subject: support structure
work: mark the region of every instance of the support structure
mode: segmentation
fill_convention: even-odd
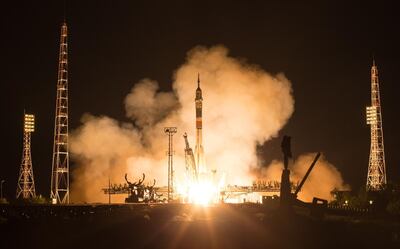
[[[281,179],[280,200],[280,204],[282,208],[289,208],[292,200],[291,188],[290,179],[290,171],[288,167],[289,163],[289,159],[292,158],[291,145],[291,137],[285,135],[282,140],[281,146],[284,160],[284,168],[282,172]]]
[[[367,122],[370,126],[371,136],[371,141],[369,161],[366,189],[369,191],[377,191],[382,189],[387,183],[386,178],[386,172],[383,134],[382,117],[379,86],[378,70],[374,60],[371,69],[371,106],[366,108],[367,116]]]
[[[53,204],[69,204],[69,156],[68,133],[68,58],[67,35],[67,24],[64,22],[61,27],[58,74],[55,118],[54,139],[52,165],[51,188],[51,193],[50,197],[52,200]]]
[[[193,151],[189,144],[187,136],[187,135],[186,131],[183,136],[185,141],[185,166],[188,179],[192,182],[193,182],[197,181],[198,177],[197,169],[194,156]]]
[[[34,132],[34,115],[30,114],[25,114],[24,117],[23,151],[22,160],[18,180],[16,194],[16,198],[28,199],[31,198],[36,197],[33,170],[31,154],[31,133]]]
[[[168,149],[167,153],[168,159],[168,199],[169,203],[172,199],[173,201],[174,189],[174,179],[173,160],[173,152],[174,154],[173,147],[173,136],[177,131],[177,127],[166,127],[165,126],[164,131],[168,136]]]

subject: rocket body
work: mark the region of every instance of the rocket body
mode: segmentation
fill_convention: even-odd
[[[195,106],[196,112],[196,141],[195,152],[195,156],[197,171],[199,173],[203,173],[207,170],[205,168],[204,157],[204,151],[202,141],[202,104],[203,100],[202,95],[202,91],[200,87],[200,78],[198,78],[198,86],[196,90]]]

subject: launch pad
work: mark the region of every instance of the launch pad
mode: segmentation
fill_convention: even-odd
[[[264,182],[266,181],[260,181],[258,182],[254,182],[252,186],[248,186],[228,185],[220,189],[220,203],[246,203],[244,202],[262,203],[264,199],[269,197],[274,198],[278,196],[281,188],[280,182],[274,181]],[[128,195],[127,203],[145,203],[149,202],[154,203],[163,203],[167,202],[168,188],[167,186],[157,187],[153,186],[157,197],[151,200],[144,194],[137,197],[137,199],[129,198],[132,192],[139,188],[132,186],[131,187],[126,183],[123,184],[112,184],[107,188],[102,189],[103,193],[107,195]],[[291,189],[293,192],[297,187],[298,185],[292,184]],[[176,200],[180,200],[181,203],[184,203],[184,199],[183,201],[178,194]],[[145,185],[143,188],[147,188]]]

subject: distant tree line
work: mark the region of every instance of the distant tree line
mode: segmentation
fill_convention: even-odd
[[[343,207],[358,208],[368,209],[374,212],[380,213],[384,213],[392,215],[400,215],[400,185],[398,184],[389,183],[380,191],[366,191],[365,187],[360,188],[358,192],[350,191],[342,191],[335,189],[330,192],[334,199],[329,204]]]

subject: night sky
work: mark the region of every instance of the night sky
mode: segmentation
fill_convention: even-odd
[[[370,104],[370,70],[373,54],[377,63],[380,77],[387,173],[388,180],[398,182],[400,178],[399,127],[397,104],[400,80],[399,67],[400,48],[398,7],[389,1],[360,2],[354,5],[344,2],[305,3],[298,1],[284,4],[280,1],[181,1],[136,1],[67,1],[66,16],[69,29],[69,74],[70,130],[79,128],[81,116],[87,112],[97,115],[106,115],[121,121],[129,121],[125,116],[123,101],[133,85],[141,79],[147,77],[159,81],[163,91],[171,90],[172,74],[184,61],[187,51],[197,45],[209,46],[222,44],[229,48],[231,56],[243,58],[271,73],[283,72],[292,83],[295,102],[295,112],[279,135],[287,134],[292,136],[292,150],[295,157],[306,152],[323,152],[328,160],[340,170],[345,181],[355,189],[365,184],[368,164],[370,131],[365,121],[365,107]],[[28,1],[11,4],[2,5],[1,24],[1,79],[2,145],[0,178],[7,180],[4,186],[6,197],[15,197],[16,182],[22,155],[22,122],[24,110],[36,115],[36,131],[33,135],[32,154],[37,193],[49,197],[60,27],[64,14],[63,1]],[[264,164],[281,157],[279,136],[259,148],[258,152]],[[71,170],[75,167],[72,161]]]

